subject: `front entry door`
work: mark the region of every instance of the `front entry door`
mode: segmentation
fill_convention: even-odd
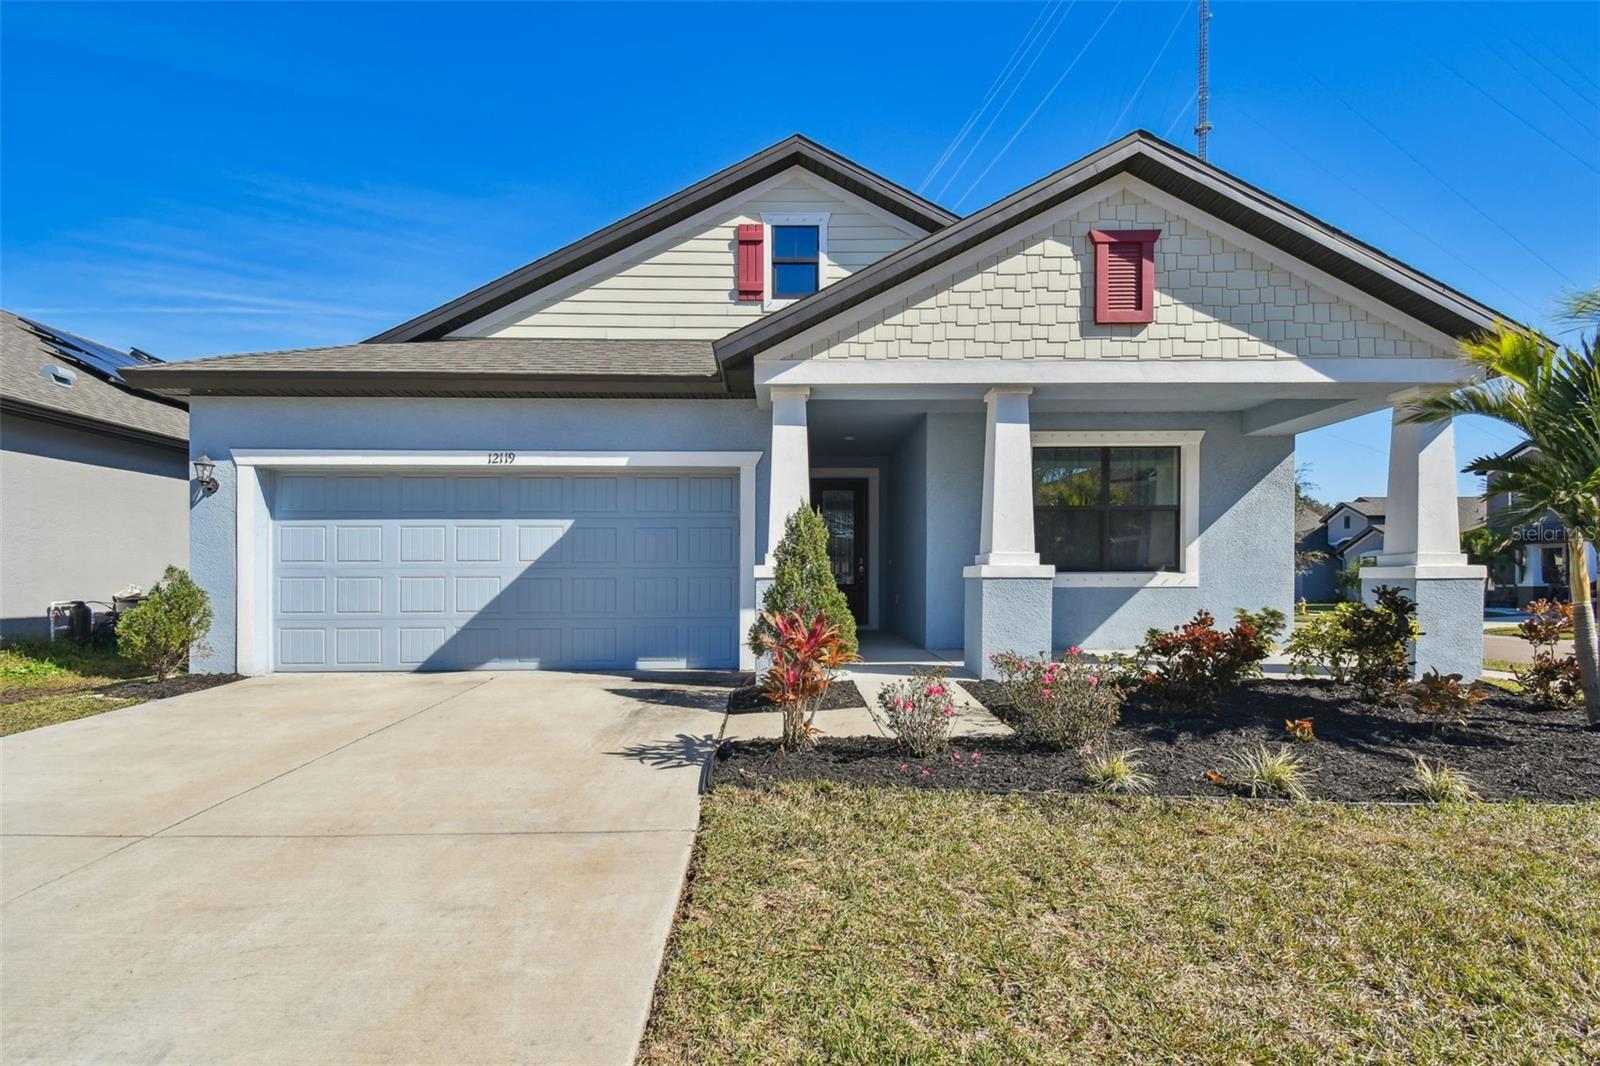
[[[828,531],[828,551],[833,575],[844,596],[859,627],[868,624],[869,555],[868,502],[868,483],[866,479],[817,479],[811,483],[812,504],[820,511]]]

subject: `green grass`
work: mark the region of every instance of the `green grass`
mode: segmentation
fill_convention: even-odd
[[[1485,657],[1484,662],[1484,669],[1513,673],[1530,665],[1509,660]]]
[[[0,737],[36,728],[89,716],[141,703],[143,699],[106,696],[94,690],[63,694],[42,696],[0,704]]]
[[[1486,635],[1514,637],[1521,637],[1523,633],[1515,626],[1503,626],[1484,629]],[[1560,639],[1571,640],[1575,637],[1574,631],[1567,630],[1560,633]]]
[[[1600,806],[1473,805],[1447,809],[1072,799],[1041,801],[963,793],[791,784],[769,793],[722,788],[705,800],[690,889],[673,935],[641,1058],[646,1063],[1179,1062],[1589,1062],[1600,1050]]]
[[[0,736],[99,713],[140,702],[136,699],[110,698],[95,691],[145,674],[143,667],[119,656],[69,644],[34,641],[12,641],[0,650]]]

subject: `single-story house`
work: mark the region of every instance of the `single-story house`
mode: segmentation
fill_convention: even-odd
[[[1318,522],[1298,530],[1297,553],[1320,553],[1320,559],[1299,568],[1296,575],[1296,598],[1316,602],[1328,602],[1342,598],[1338,585],[1338,574],[1354,566],[1375,564],[1384,551],[1384,531],[1387,497],[1361,496],[1334,505]],[[1462,496],[1457,498],[1457,525],[1462,533],[1484,526],[1488,505],[1481,496]]]
[[[160,360],[139,351],[122,352],[44,324],[0,310],[0,637],[43,637],[48,633],[47,609],[54,601],[86,601],[94,611],[107,607],[115,594],[133,584],[147,590],[170,564],[187,564],[189,503],[188,416],[183,402],[129,385],[122,373],[133,367],[160,365]]]
[[[202,669],[269,671],[753,666],[746,641],[785,518],[802,504],[821,507],[832,531],[833,567],[864,628],[892,631],[927,649],[959,649],[974,671],[995,651],[1125,647],[1204,608],[1227,620],[1236,607],[1291,609],[1294,436],[1467,378],[1455,341],[1494,322],[1495,311],[1149,133],[1134,132],[964,218],[805,138],[795,135],[580,240],[359,344],[197,360],[135,371],[138,384],[191,403],[192,452],[215,461],[218,490],[192,505],[192,567],[219,611]],[[1480,668],[1482,571],[1459,554],[1452,427],[1394,423],[1385,555],[1373,578],[1412,589],[1425,620],[1420,662],[1475,675]]]

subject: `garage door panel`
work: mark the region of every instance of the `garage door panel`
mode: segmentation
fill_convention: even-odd
[[[736,477],[667,473],[635,474],[444,475],[409,473],[290,475],[275,480],[272,507],[276,568],[272,584],[277,668],[287,670],[536,668],[729,667],[737,665]]]

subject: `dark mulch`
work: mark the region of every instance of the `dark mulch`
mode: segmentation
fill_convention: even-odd
[[[1137,748],[1142,771],[1154,777],[1153,794],[1167,796],[1224,796],[1230,791],[1205,779],[1206,770],[1224,771],[1229,757],[1264,743],[1272,750],[1285,743],[1309,761],[1307,787],[1313,798],[1354,801],[1406,799],[1414,755],[1466,772],[1486,799],[1584,800],[1600,798],[1600,733],[1585,729],[1582,712],[1539,712],[1521,695],[1498,691],[1478,707],[1470,725],[1435,725],[1414,711],[1364,704],[1355,689],[1325,681],[1265,680],[1235,690],[1210,717],[1172,717],[1138,697],[1129,702],[1107,741],[1108,750]],[[716,784],[758,787],[783,779],[826,779],[867,786],[903,785],[1010,792],[1089,791],[1079,754],[1054,752],[1017,737],[959,738],[957,760],[948,755],[922,760],[907,757],[886,737],[823,738],[815,752],[799,755],[780,754],[774,741],[725,742],[718,750],[714,774]],[[1012,716],[996,683],[961,682],[970,693],[1004,721]],[[1284,720],[1312,717],[1317,740],[1303,744],[1288,740]]]
[[[202,674],[178,674],[161,681],[146,679],[123,683],[98,690],[102,695],[118,698],[133,698],[145,700],[155,700],[203,690],[245,679],[243,674],[231,673],[206,673]]]
[[[773,711],[778,708],[763,695],[762,686],[755,684],[749,684],[730,691],[728,703],[728,713],[733,714]],[[834,710],[867,706],[854,681],[840,680],[831,684],[826,692],[821,710]]]

